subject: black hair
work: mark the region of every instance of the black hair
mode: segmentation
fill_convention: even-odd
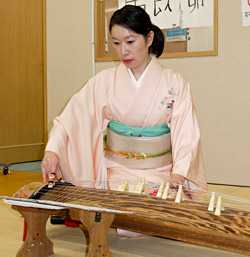
[[[138,34],[142,34],[144,37],[146,39],[150,31],[154,31],[154,38],[152,43],[150,47],[149,48],[149,53],[154,53],[157,58],[162,54],[164,46],[164,36],[162,32],[159,27],[153,24],[152,23],[149,16],[144,9],[138,6],[129,5],[125,5],[124,7],[116,11],[115,11],[110,20],[109,28],[110,34],[112,29],[113,25],[118,25],[126,28]]]

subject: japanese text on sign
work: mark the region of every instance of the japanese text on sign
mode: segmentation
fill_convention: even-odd
[[[142,7],[150,15],[151,21],[162,29],[164,28],[183,27],[194,27],[209,26],[213,26],[213,0],[118,0],[119,8],[121,8],[126,5],[133,5]]]

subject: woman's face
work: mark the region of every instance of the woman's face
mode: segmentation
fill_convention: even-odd
[[[115,51],[119,58],[121,62],[123,62],[127,68],[130,68],[135,76],[139,78],[139,77],[143,72],[147,66],[150,61],[148,50],[149,47],[152,43],[154,34],[151,30],[149,33],[146,40],[144,36],[136,33],[124,27],[118,25],[114,25],[111,30],[111,34]]]

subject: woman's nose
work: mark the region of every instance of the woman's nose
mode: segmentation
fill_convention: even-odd
[[[128,49],[126,44],[124,43],[122,43],[122,50],[121,48],[122,52],[122,55],[126,55],[128,53]]]

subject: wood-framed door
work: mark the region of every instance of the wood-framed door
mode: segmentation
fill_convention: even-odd
[[[0,0],[0,162],[5,163],[13,163],[29,161],[41,160],[42,158],[47,138],[46,77],[46,0]]]

